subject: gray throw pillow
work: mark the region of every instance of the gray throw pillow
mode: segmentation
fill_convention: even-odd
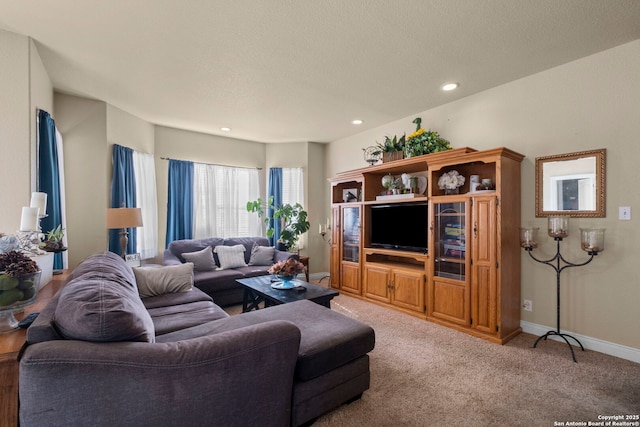
[[[250,260],[248,265],[265,266],[269,266],[273,264],[275,251],[275,247],[261,246],[254,244],[251,253]]]
[[[155,342],[155,331],[153,321],[141,300],[135,287],[130,285],[120,274],[99,272],[89,272],[72,279],[60,292],[60,297],[54,315],[54,324],[62,336],[68,339],[97,342],[130,341]]]
[[[156,267],[138,267],[133,269],[137,284],[139,294],[142,298],[170,293],[190,291],[194,284],[193,272],[194,264],[189,262],[184,264]]]
[[[215,270],[217,266],[214,260],[213,255],[212,248],[209,246],[199,251],[186,253],[182,253],[181,256],[188,262],[193,263],[195,270],[202,271],[208,271]]]

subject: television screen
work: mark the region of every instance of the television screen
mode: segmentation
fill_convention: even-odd
[[[406,204],[372,205],[371,209],[370,236],[371,247],[377,247],[422,252],[427,252],[428,244],[428,203],[412,203]]]

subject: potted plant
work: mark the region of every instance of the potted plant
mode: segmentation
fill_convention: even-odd
[[[39,245],[42,250],[49,252],[61,252],[67,250],[63,243],[64,232],[60,224],[54,229],[47,233],[45,238]]]
[[[394,135],[393,139],[386,135],[383,143],[376,143],[376,149],[373,153],[374,155],[378,155],[382,154],[383,163],[389,161],[402,159],[404,154],[403,151],[406,139],[406,135],[404,133],[403,136],[399,138]]]
[[[416,131],[409,135],[404,146],[404,152],[406,157],[410,157],[433,153],[452,149],[450,143],[439,135],[438,132],[430,130],[427,131],[421,127],[421,118],[418,117],[412,121],[416,124]]]
[[[247,211],[257,213],[260,218],[264,217],[264,221],[267,226],[267,237],[272,238],[275,231],[270,225],[270,218],[265,216],[265,207],[274,211],[273,217],[274,221],[280,221],[281,225],[281,233],[277,243],[282,246],[288,251],[295,247],[301,234],[305,233],[310,228],[310,224],[307,219],[308,214],[298,202],[294,205],[284,204],[278,207],[273,205],[273,197],[269,197],[266,207],[261,198],[254,201],[247,202]]]

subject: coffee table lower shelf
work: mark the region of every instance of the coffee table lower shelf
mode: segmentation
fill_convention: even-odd
[[[242,311],[246,312],[259,309],[259,304],[264,302],[264,308],[268,307],[302,300],[309,300],[326,307],[330,309],[330,301],[339,294],[336,290],[330,289],[310,283],[298,280],[294,280],[298,288],[280,290],[272,288],[271,285],[276,280],[273,276],[268,275],[235,280],[244,287],[244,294]],[[302,287],[305,291],[300,291]]]

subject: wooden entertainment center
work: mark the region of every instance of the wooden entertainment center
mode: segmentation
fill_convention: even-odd
[[[331,181],[332,212],[330,286],[347,294],[379,304],[498,343],[503,344],[521,332],[520,321],[520,259],[519,232],[521,212],[520,165],[524,156],[506,148],[478,151],[471,148],[461,148],[443,152],[402,159],[337,174]],[[371,244],[372,227],[381,227],[379,223],[372,224],[372,210],[403,205],[428,204],[423,224],[401,219],[382,226],[391,227],[398,233],[427,232],[427,250],[406,249],[402,246]],[[395,179],[404,174],[427,179],[426,189],[422,192],[379,197],[384,192],[382,178],[390,173]],[[465,177],[465,184],[459,188],[459,194],[447,195],[437,184],[443,174],[454,170]],[[469,188],[472,174],[491,181],[489,189]]]

